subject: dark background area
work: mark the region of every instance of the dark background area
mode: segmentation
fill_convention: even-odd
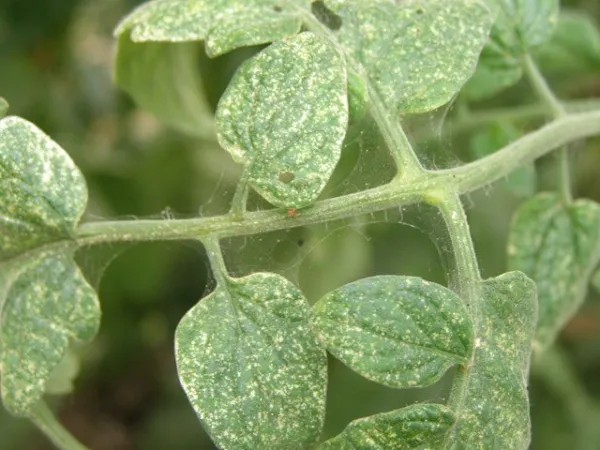
[[[156,119],[138,108],[112,84],[113,28],[139,1],[123,0],[0,0],[0,94],[12,105],[9,112],[34,122],[67,150],[86,176],[91,196],[85,220],[148,218],[165,219],[225,213],[240,171],[214,142],[194,140],[162,126]],[[52,399],[64,424],[83,442],[94,450],[213,449],[177,381],[173,351],[173,334],[179,318],[213,286],[201,244],[193,242],[109,246],[82,250],[77,258],[92,281],[101,279],[99,291],[103,310],[102,328],[95,342],[73,350],[82,366],[72,394]],[[409,274],[444,283],[444,272],[436,249],[418,223],[436,219],[435,214],[421,206],[330,224],[224,241],[226,262],[237,276],[264,269],[279,272],[298,282],[311,302],[346,282],[374,274]],[[338,433],[350,420],[369,414],[390,410],[421,400],[443,400],[447,395],[452,373],[431,388],[397,391],[368,382],[332,360],[325,437]],[[523,199],[505,182],[499,182],[465,199],[481,267],[485,278],[505,272],[506,235],[512,213]],[[332,196],[380,183],[393,174],[390,162],[368,119],[362,119],[349,132],[343,159],[327,192]],[[565,329],[559,342],[592,402],[600,402],[600,296],[591,292],[585,306]],[[444,109],[436,113],[406,120],[417,149],[431,165],[442,166],[473,158],[468,147],[477,128],[450,129],[457,108]],[[535,450],[575,449],[580,427],[561,396],[549,384],[533,376],[531,390]],[[561,98],[600,98],[600,64],[596,61],[573,67],[555,67],[546,74]],[[600,141],[594,138],[573,154],[576,196],[600,200]],[[27,421],[12,418],[0,407],[0,450],[49,450],[51,446]],[[213,60],[203,57],[201,68],[207,93],[214,107],[238,64],[258,49],[243,49]],[[499,97],[474,107],[484,109],[515,105],[532,99],[531,89],[522,82]],[[554,187],[554,158],[550,156],[538,162],[538,189]],[[596,0],[571,0],[562,4],[588,12],[599,23],[600,3]],[[518,123],[519,134],[540,125],[538,117]],[[260,200],[252,198],[253,208],[267,207]]]

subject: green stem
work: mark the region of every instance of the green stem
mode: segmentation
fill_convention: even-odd
[[[378,126],[395,162],[398,172],[397,178],[406,181],[418,177],[424,170],[399,122],[399,118],[390,117],[386,107],[373,87],[369,86],[369,110],[374,120]]]
[[[454,194],[441,192],[438,196],[428,197],[429,202],[437,206],[447,226],[452,244],[452,250],[454,257],[455,270],[451,275],[450,285],[459,295],[468,309],[474,330],[479,330],[482,319],[480,305],[480,284],[481,278],[475,251],[465,211],[458,195]],[[469,385],[475,364],[475,349],[469,363],[456,372],[453,381],[448,406],[460,417],[469,389]]]
[[[478,289],[475,287],[481,281],[479,269],[466,214],[460,198],[457,194],[443,192],[438,196],[428,196],[428,201],[438,207],[448,229],[455,261],[456,279],[454,288],[457,292],[468,304],[467,306],[471,309],[470,313],[475,316],[477,311],[477,293]]]
[[[40,401],[31,412],[30,419],[52,442],[55,446],[61,450],[89,450],[89,449],[76,440],[57,420],[53,413],[43,401]]]
[[[499,122],[519,122],[526,121],[539,120],[549,117],[548,110],[546,104],[540,103],[541,104],[524,105],[477,110],[457,114],[446,123],[446,133],[452,135],[467,132],[473,129],[490,123]],[[566,111],[571,114],[600,110],[600,99],[588,99],[571,101],[564,104]]]
[[[248,168],[245,168],[239,181],[232,201],[231,213],[233,217],[237,219],[241,219],[246,212],[247,202],[248,197],[250,188],[249,181],[249,172]]]
[[[538,96],[547,106],[552,112],[554,117],[558,119],[567,116],[567,112],[565,108],[554,94],[531,56],[527,54],[524,58],[524,63],[525,71],[531,84]],[[568,152],[568,148],[564,148],[559,151],[558,170],[559,189],[564,202],[568,204],[572,202],[570,168]]]
[[[600,406],[592,401],[578,378],[565,354],[556,346],[548,349],[538,359],[534,360],[532,371],[533,375],[541,379],[546,385],[563,403],[573,419],[574,433],[579,445],[573,447],[578,450],[595,450],[600,440]]]
[[[546,104],[548,108],[552,111],[553,117],[558,118],[562,117],[567,114],[565,109],[561,103],[555,95],[545,79],[531,56],[527,54],[523,60],[524,69],[527,76],[539,99]]]
[[[439,175],[454,177],[461,193],[467,193],[482,187],[502,178],[519,167],[527,164],[557,148],[569,143],[597,134],[596,128],[600,128],[600,124],[592,122],[600,120],[600,110],[586,113],[573,114],[554,120],[540,129],[521,138],[500,150],[488,156],[468,164],[453,169],[438,171]]]
[[[211,267],[213,275],[217,281],[217,285],[222,287],[226,285],[228,277],[228,272],[222,253],[218,238],[214,235],[210,235],[205,237],[201,240],[205,247],[206,251]]]
[[[294,218],[294,226],[303,226],[352,217],[419,202],[427,192],[438,191],[463,194],[473,191],[504,177],[520,166],[530,163],[554,149],[572,141],[600,134],[600,111],[572,115],[559,119],[518,140],[501,150],[474,162],[452,169],[425,172],[420,178],[410,181],[402,180],[372,189],[318,202]],[[250,235],[290,228],[290,219],[284,210],[274,209],[269,211],[247,212],[241,221],[229,215],[214,217],[164,221],[160,220],[110,221],[83,224],[78,228],[76,237],[79,245],[87,245],[110,242],[196,239],[215,233],[220,237]],[[54,245],[66,245],[68,241]]]

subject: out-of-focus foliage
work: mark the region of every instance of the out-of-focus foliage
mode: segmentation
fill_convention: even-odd
[[[90,193],[87,218],[151,217],[166,218],[226,213],[240,169],[214,140],[191,139],[158,123],[154,117],[135,108],[131,100],[112,86],[113,30],[120,19],[140,2],[133,0],[3,0],[0,4],[0,95],[10,103],[10,112],[34,122],[67,150],[85,175]],[[64,424],[94,450],[213,449],[180,387],[176,375],[172,336],[180,319],[214,283],[208,279],[203,249],[196,243],[161,243],[82,250],[76,257],[92,284],[103,274],[100,290],[103,315],[99,336],[92,344],[72,349],[82,367],[72,395],[62,398],[59,413]],[[417,229],[401,224],[428,212],[412,210],[383,213],[340,224],[297,229],[228,241],[225,257],[236,276],[262,270],[272,270],[297,280],[312,303],[325,293],[357,279],[373,275],[413,275],[444,284],[444,272],[433,244]],[[332,437],[357,417],[388,411],[426,399],[434,402],[448,396],[449,375],[427,389],[399,391],[369,382],[338,363],[332,363],[324,437]],[[504,254],[510,217],[521,200],[504,182],[471,197],[470,222],[484,278],[505,272]],[[464,121],[458,106],[409,121],[406,125],[424,158],[437,167],[472,158],[471,142],[486,129]],[[600,402],[600,293],[591,293],[581,312],[572,319],[561,334],[560,344],[569,349],[568,359],[594,401]],[[534,370],[531,388],[534,450],[559,450],[587,445],[579,436],[579,428],[554,386],[537,378]],[[362,189],[366,179],[379,183],[390,173],[389,159],[378,150],[378,136],[349,129],[340,164],[326,192],[339,194]],[[577,54],[565,52],[570,40],[554,48],[540,49],[540,63],[556,92],[564,98],[600,97],[600,70],[591,45],[573,65],[545,63],[554,54],[571,61]],[[210,106],[214,110],[235,69],[258,49],[244,48],[212,60],[199,53],[199,68]],[[600,143],[596,138],[573,154],[577,196],[600,200],[600,184],[596,176],[600,162]],[[4,449],[50,449],[49,444],[25,421],[12,418],[0,410],[0,446]],[[471,107],[477,110],[510,106],[534,97],[523,82],[488,101]],[[582,10],[597,27],[600,20],[600,3],[596,0],[563,0],[562,6]],[[553,186],[553,156],[538,162],[538,188]],[[534,116],[518,123],[516,132],[525,133],[542,122]],[[264,208],[262,201],[251,197],[252,208]],[[367,119],[353,118],[355,125],[368,126]],[[360,162],[369,172],[355,173]],[[104,273],[103,267],[116,256]]]

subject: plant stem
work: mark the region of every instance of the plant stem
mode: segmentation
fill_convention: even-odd
[[[554,117],[559,118],[567,115],[566,110],[554,94],[533,59],[529,54],[526,54],[523,60],[524,68],[530,82],[540,100],[546,104],[546,106],[550,108]]]
[[[246,212],[247,202],[248,197],[250,188],[249,181],[249,172],[248,168],[245,168],[239,181],[232,201],[231,213],[233,217],[237,219],[241,219]]]
[[[524,63],[525,71],[531,84],[538,96],[550,109],[557,120],[567,115],[566,110],[554,94],[531,56],[528,53],[524,58]],[[563,201],[567,204],[572,202],[571,182],[568,149],[563,147],[559,152],[558,157],[558,172],[559,188]]]
[[[390,117],[386,107],[373,87],[369,85],[369,110],[374,120],[378,126],[395,162],[398,172],[398,179],[402,179],[407,181],[414,178],[424,171],[424,170],[399,122],[399,118]]]
[[[469,131],[475,128],[494,122],[508,122],[537,121],[549,117],[547,105],[541,104],[525,105],[468,111],[468,113],[456,114],[452,119],[448,120],[445,126],[445,135],[453,135]],[[596,110],[600,110],[600,99],[588,99],[586,100],[577,100],[564,103],[565,110],[571,114],[586,112]],[[424,132],[416,131],[420,135],[424,135]]]
[[[452,250],[454,257],[455,270],[450,281],[451,286],[465,303],[475,331],[479,330],[482,319],[480,305],[480,285],[481,277],[470,231],[464,208],[458,195],[450,193],[443,193],[438,197],[434,197],[432,203],[438,207],[447,226],[452,243]],[[460,417],[468,393],[471,376],[475,363],[475,356],[476,348],[474,348],[470,362],[455,373],[448,406]]]
[[[540,129],[521,138],[497,152],[473,162],[453,169],[438,171],[438,175],[452,176],[456,177],[460,193],[466,193],[475,190],[502,178],[520,166],[527,164],[557,148],[569,143],[598,133],[595,129],[600,128],[600,124],[592,122],[600,120],[600,110],[586,113],[573,114],[554,120]],[[588,116],[590,120],[580,120]]]
[[[539,358],[534,360],[532,371],[535,376],[543,380],[546,385],[563,403],[568,410],[573,420],[574,434],[580,444],[575,447],[579,450],[595,450],[600,440],[600,429],[598,425],[600,421],[600,406],[592,401],[585,390],[564,353],[555,346],[545,351]]]
[[[201,240],[205,247],[212,271],[218,286],[225,286],[228,278],[228,272],[222,253],[218,238],[213,235],[208,235]]]
[[[318,202],[293,219],[293,226],[298,227],[366,214],[422,201],[424,195],[432,191],[464,194],[478,189],[504,177],[519,167],[532,161],[569,142],[600,134],[600,111],[570,115],[556,120],[544,127],[514,142],[503,149],[479,160],[456,168],[439,171],[427,171],[417,179],[410,181],[401,180],[369,190]],[[219,237],[249,235],[290,228],[291,222],[285,211],[278,209],[246,213],[242,220],[227,216],[164,221],[160,220],[112,221],[83,224],[78,228],[76,238],[79,245],[111,242],[198,239],[213,233]],[[73,241],[64,241],[53,245],[65,245]]]
[[[62,450],[89,450],[73,437],[57,420],[53,413],[43,401],[41,400],[31,412],[30,419],[51,441],[56,447]]]
[[[444,193],[435,204],[438,208],[448,229],[450,238],[452,242],[452,248],[455,259],[456,280],[455,285],[455,289],[460,296],[466,301],[472,315],[475,315],[477,308],[477,297],[476,292],[479,290],[474,288],[481,280],[478,264],[465,211],[459,196],[453,193]]]

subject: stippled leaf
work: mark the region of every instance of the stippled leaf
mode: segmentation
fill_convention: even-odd
[[[467,84],[466,91],[469,96],[474,99],[480,99],[488,97],[517,82],[521,77],[522,73],[521,62],[522,56],[548,40],[554,31],[558,19],[559,5],[558,0],[486,0],[496,19],[489,40],[482,53],[478,68],[472,80]]]
[[[119,36],[119,44],[115,64],[115,82],[131,96],[139,106],[151,112],[167,125],[193,136],[202,137],[214,136],[213,115],[206,100],[197,66],[199,53],[198,45],[191,42],[175,43],[151,42],[133,43],[128,33]]]
[[[70,252],[57,253],[42,251],[29,253],[26,257],[16,258],[0,265],[0,304],[2,312],[0,324],[0,364],[2,399],[5,407],[15,415],[25,416],[42,396],[51,373],[63,358],[70,341],[87,342],[96,334],[99,325],[100,313],[98,301],[94,290],[89,286],[73,261]]]
[[[8,103],[4,98],[0,97],[0,119],[4,117],[6,114],[9,108],[9,104]]]
[[[266,43],[299,33],[301,24],[297,8],[308,8],[310,0],[154,0],[141,5],[122,21],[115,30],[118,42],[115,75],[116,83],[133,97],[140,106],[150,111],[167,124],[193,136],[210,137],[213,132],[212,115],[205,98],[197,68],[199,47],[195,42],[204,40],[207,54],[214,57],[239,47]]]
[[[306,32],[283,41],[275,43],[241,66],[221,100],[217,112],[218,137],[221,145],[230,152],[234,160],[247,166],[250,184],[267,200],[277,206],[299,208],[313,203],[326,185],[339,159],[348,121],[347,81],[343,60],[335,50],[312,33]]]
[[[375,415],[353,421],[343,430],[341,434],[319,445],[318,450],[403,450],[440,448],[444,438],[455,421],[453,412],[445,406],[437,404],[418,404],[394,411]]]
[[[62,359],[71,340],[84,342],[92,338],[98,328],[100,313],[96,294],[86,282],[71,257],[76,245],[68,242],[86,206],[87,190],[83,177],[64,150],[32,124],[20,118],[8,117],[0,121],[0,237],[0,380],[3,403],[15,415],[26,415],[41,397],[52,372]],[[58,240],[66,241],[60,246],[37,248]]]
[[[588,15],[572,11],[561,13],[556,30],[551,39],[536,52],[536,59],[543,71],[551,71],[555,74],[570,76],[574,74],[596,71],[600,68],[600,32],[594,20]]]
[[[299,8],[308,9],[311,0],[155,0],[140,6],[122,21],[114,33],[120,35],[130,30],[132,42],[163,42],[206,41],[206,50],[209,56],[217,56],[239,47],[266,43],[278,40],[297,33],[301,26]]]
[[[579,200],[569,205],[563,203],[558,194],[543,193],[523,204],[516,213],[511,228],[508,251],[508,264],[511,269],[524,271],[538,284],[539,316],[536,338],[536,348],[542,350],[549,346],[555,339],[560,330],[576,311],[583,301],[592,271],[600,260],[600,205],[588,200]]]
[[[468,361],[472,350],[472,326],[462,302],[453,292],[443,286],[414,277],[388,276],[377,276],[348,284],[326,295],[315,304],[312,322],[318,338],[330,352],[358,373],[371,380],[396,388],[426,386],[440,379],[448,368]]]
[[[0,214],[0,262],[43,244],[71,237],[74,229],[84,211],[87,200],[87,189],[83,177],[65,151],[34,125],[18,117],[8,117],[0,120]]]
[[[472,154],[478,158],[482,158],[499,150],[519,138],[521,134],[517,128],[513,125],[505,123],[494,123],[477,132],[471,139],[470,145],[471,145]],[[514,171],[503,180],[503,187],[520,197],[528,198],[534,195],[536,187],[536,174],[534,164],[529,164]]]
[[[482,283],[481,296],[481,320],[475,324],[475,335],[474,356],[469,375],[462,387],[452,393],[452,397],[465,396],[457,416],[457,424],[444,448],[455,449],[491,449],[522,450],[528,448],[530,440],[530,427],[528,393],[527,389],[530,355],[536,320],[536,284],[520,272],[511,272]]]
[[[472,74],[492,23],[492,18],[487,8],[480,2],[469,0],[428,0],[405,2],[350,0],[330,0],[325,3],[342,19],[341,29],[337,32],[340,44],[363,71],[361,75],[367,78],[390,109],[405,113],[417,113],[432,110],[450,101]]]
[[[316,442],[324,421],[327,376],[325,351],[316,342],[309,325],[309,306],[302,294],[294,285],[281,276],[265,273],[257,273],[247,277],[227,280],[185,315],[176,331],[176,354],[179,377],[191,403],[212,438],[220,448],[242,450],[303,448]]]

